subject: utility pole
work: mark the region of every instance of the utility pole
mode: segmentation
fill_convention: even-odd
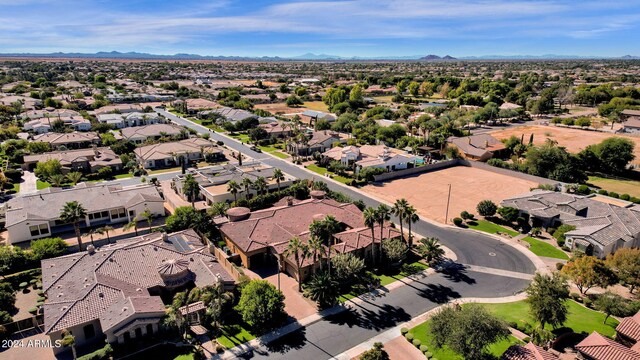
[[[280,291],[280,265],[281,267],[280,259],[279,257],[275,258],[277,259],[277,279],[278,291]]]
[[[445,224],[447,224],[448,219],[449,207],[450,203],[451,189],[451,184],[448,184],[448,195],[446,209],[445,220]]]

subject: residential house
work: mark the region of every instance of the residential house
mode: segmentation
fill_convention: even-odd
[[[313,191],[311,199],[299,201],[292,198],[286,198],[267,209],[251,211],[247,208],[236,207],[227,211],[228,221],[218,226],[229,250],[245,267],[250,269],[280,264],[282,270],[297,279],[298,273],[293,255],[286,257],[285,252],[289,240],[297,235],[306,244],[309,240],[309,225],[315,220],[322,220],[327,215],[333,215],[344,230],[334,235],[331,254],[351,252],[366,259],[370,259],[372,248],[371,230],[364,225],[362,213],[355,205],[327,199],[323,191]],[[300,277],[303,281],[322,260],[307,258],[300,269]],[[383,236],[390,238],[400,237],[399,230],[385,226]],[[378,236],[379,228],[373,235]],[[374,241],[379,242],[379,238]]]
[[[155,124],[151,125],[122,128],[121,133],[123,139],[131,141],[137,144],[143,143],[149,139],[156,140],[165,137],[177,138],[184,137],[185,131],[182,127],[171,124]]]
[[[50,152],[41,154],[25,155],[22,166],[24,170],[32,171],[39,162],[44,162],[53,159],[58,160],[62,166],[62,170],[63,174],[74,171],[79,171],[85,173],[91,173],[96,172],[102,168],[107,167],[111,167],[114,172],[122,170],[123,164],[119,157],[110,148],[106,147],[99,148],[95,147],[94,148],[73,150],[69,150]]]
[[[623,110],[620,114],[620,118],[622,122],[622,127],[621,131],[627,133],[640,133],[640,110]]]
[[[240,109],[236,109],[227,107],[222,107],[216,109],[198,112],[197,116],[201,119],[207,118],[211,116],[212,114],[216,114],[224,119],[224,121],[235,123],[243,120],[252,118],[254,119],[258,119],[258,116],[248,111]]]
[[[301,156],[309,156],[317,152],[322,153],[331,148],[335,142],[343,142],[343,140],[338,133],[325,130],[321,131],[314,131],[306,142],[291,142],[287,144],[287,152]]]
[[[94,111],[95,114],[98,115],[113,113],[125,114],[135,112],[143,112],[142,106],[138,104],[116,104],[112,105],[104,106]]]
[[[149,125],[157,124],[166,122],[164,118],[156,113],[129,112],[124,114],[112,113],[97,115],[97,118],[100,123],[104,123],[112,125],[115,129],[121,129],[129,127]]]
[[[578,359],[585,360],[640,360],[640,353],[635,349],[626,347],[596,332],[595,331],[574,347],[578,352]]]
[[[148,208],[155,216],[164,216],[164,201],[155,186],[151,185],[124,187],[102,184],[89,185],[85,183],[81,183],[70,189],[48,188],[32,194],[24,195],[13,198],[4,204],[8,242],[12,244],[44,237],[73,230],[72,224],[67,224],[60,221],[59,216],[61,210],[67,202],[77,201],[85,208],[87,215],[80,225],[83,228],[126,222],[134,220],[142,220],[141,214]]]
[[[626,346],[630,347],[639,346],[640,338],[640,312],[639,312],[632,316],[623,318],[620,322],[616,328],[616,340]]]
[[[106,96],[107,100],[112,103],[129,103],[136,102],[134,103],[147,102],[166,102],[171,101],[175,99],[175,95],[163,94],[150,94],[134,93],[132,94],[110,94]]]
[[[495,156],[499,157],[507,154],[507,150],[505,146],[502,142],[490,135],[482,133],[464,137],[451,137],[447,139],[447,142],[459,150],[459,151],[464,158],[477,161],[486,161]]]
[[[180,164],[180,158],[188,162],[207,160],[217,160],[225,158],[222,151],[211,141],[200,138],[189,138],[183,140],[156,144],[139,147],[134,150],[138,162],[146,169],[176,166]]]
[[[21,103],[23,108],[28,110],[32,110],[36,109],[41,108],[43,103],[40,99],[35,99],[30,97],[17,95],[8,95],[10,96],[0,97],[0,105],[11,106],[17,102]]]
[[[275,121],[275,122],[262,123],[257,126],[264,129],[268,133],[270,138],[275,139],[283,138],[289,136],[293,133],[292,129],[288,124]]]
[[[131,341],[151,336],[159,332],[162,318],[167,314],[163,299],[169,299],[177,292],[193,286],[201,287],[220,284],[226,289],[233,289],[234,279],[209,251],[197,234],[191,229],[170,234],[154,233],[123,240],[96,249],[91,244],[85,251],[42,261],[42,286],[47,299],[43,306],[44,318],[44,331],[53,342],[62,339],[64,329],[75,337],[75,346],[107,342],[125,344]],[[69,349],[64,347],[52,347],[56,355]]]
[[[533,227],[557,227],[561,224],[574,225],[576,229],[565,234],[566,245],[573,250],[577,250],[596,257],[603,258],[621,248],[639,247],[640,243],[640,207],[624,207],[598,200],[600,197],[589,197],[543,190],[536,190],[529,193],[506,199],[500,204],[518,209],[520,213],[529,216]]]
[[[74,132],[68,133],[46,133],[37,135],[33,137],[33,142],[44,142],[49,143],[52,149],[77,149],[90,147],[93,145],[99,145],[101,141],[99,135],[95,132]]]
[[[513,345],[507,349],[502,356],[500,360],[559,360],[559,357],[553,354],[541,347],[530,342],[525,345]]]
[[[324,120],[328,122],[334,122],[337,118],[334,114],[326,113],[321,111],[309,110],[305,110],[300,114],[301,122],[314,126],[318,120]]]
[[[228,191],[228,182],[233,181],[241,185],[245,178],[253,182],[262,176],[267,182],[267,191],[272,191],[289,187],[296,179],[291,175],[284,173],[284,179],[280,181],[279,186],[274,176],[275,168],[257,161],[253,161],[242,165],[230,164],[199,169],[190,170],[189,172],[200,185],[200,193],[197,200],[204,200],[208,206],[217,202],[230,202],[235,200],[235,196]],[[172,188],[187,201],[191,200],[183,193],[183,186],[185,175],[179,174],[172,180]],[[252,196],[258,193],[255,188],[250,188],[248,196]],[[247,197],[247,195],[243,189],[238,196]]]
[[[63,117],[74,117],[81,116],[79,112],[73,110],[65,109],[57,109],[48,107],[44,109],[27,111],[21,114],[22,118],[32,120],[43,118],[49,118],[53,120]]]
[[[350,167],[356,164],[356,172],[366,167],[379,168],[391,171],[405,169],[413,165],[416,158],[399,150],[390,148],[384,145],[364,145],[360,147],[355,146],[337,147],[328,150],[323,153],[323,156],[333,161],[339,161],[345,166]]]
[[[50,132],[52,124],[57,121],[62,121],[66,127],[72,128],[77,131],[90,131],[92,126],[90,121],[80,116],[70,116],[66,117],[44,118],[39,118],[28,121],[23,124],[23,131],[31,131],[37,134],[41,134]]]

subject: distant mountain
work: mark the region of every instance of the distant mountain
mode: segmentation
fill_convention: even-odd
[[[59,52],[38,54],[34,53],[10,53],[0,54],[0,57],[43,58],[52,58],[129,59],[168,60],[235,60],[284,61],[282,60],[299,61],[377,61],[427,61],[450,60],[526,60],[597,59],[615,59],[630,60],[640,59],[640,56],[627,55],[619,57],[607,57],[547,54],[548,55],[490,55],[455,57],[448,55],[442,57],[432,54],[424,56],[419,55],[405,56],[394,56],[346,57],[334,55],[307,53],[302,55],[289,57],[269,56],[258,57],[242,56],[205,56],[196,54],[180,53],[169,55],[163,55],[135,52],[102,51],[94,53],[67,53]]]

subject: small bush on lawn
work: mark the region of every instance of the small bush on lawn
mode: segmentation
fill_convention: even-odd
[[[592,306],[592,300],[590,298],[586,297],[584,297],[583,300],[583,304],[588,307],[591,308]]]
[[[77,360],[97,360],[108,359],[113,352],[113,350],[110,344],[106,344],[102,349],[97,350],[93,352],[77,358],[79,359]]]
[[[420,350],[423,354],[424,353],[428,352],[428,347],[426,345],[422,345],[420,346]]]
[[[580,301],[581,298],[580,294],[573,292],[571,292],[569,296],[571,296],[569,297],[575,301]]]
[[[407,333],[405,336],[406,339],[411,342],[412,340],[413,342],[414,337],[415,336],[411,333]]]
[[[421,341],[418,339],[414,339],[412,342],[413,345],[417,347],[419,347],[421,345]]]
[[[461,226],[463,222],[463,220],[461,218],[457,217],[453,219],[453,221],[454,225],[459,226]]]
[[[404,327],[402,328],[401,329],[401,333],[402,335],[406,335],[408,332],[409,331],[408,328]]]
[[[518,323],[514,321],[510,322],[509,321],[508,326],[514,329],[518,329]]]
[[[425,355],[427,358],[428,359],[432,358],[433,354],[430,352],[426,352]]]
[[[36,314],[37,310],[38,310],[37,307],[33,307],[29,309],[28,308],[28,312],[31,314]]]

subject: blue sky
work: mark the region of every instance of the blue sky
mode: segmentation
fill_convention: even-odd
[[[479,55],[542,55],[546,54],[611,56],[640,55],[640,0],[597,1],[541,0],[383,0],[313,1],[277,0],[272,1],[190,0],[156,1],[138,0],[0,0],[0,52],[57,52],[135,51],[160,54],[191,53],[206,55],[271,56],[294,56],[310,52],[344,56],[402,56],[431,54],[460,56]]]

